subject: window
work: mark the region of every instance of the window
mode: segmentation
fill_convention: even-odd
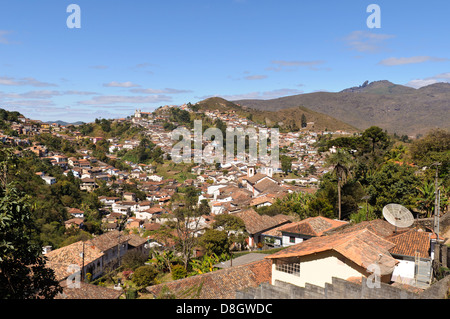
[[[295,237],[294,236],[290,236],[289,238],[289,242],[291,243],[295,243]]]
[[[300,276],[300,263],[277,263],[276,266],[276,270],[298,276]]]

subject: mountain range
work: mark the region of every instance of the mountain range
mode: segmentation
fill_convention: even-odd
[[[48,121],[44,123],[52,124],[54,123],[65,126],[70,125],[81,125],[85,123],[81,121],[79,121],[71,123],[59,120],[55,121]]]
[[[378,126],[386,130],[390,133],[413,136],[419,134],[425,134],[432,129],[438,128],[445,129],[450,129],[450,83],[437,83],[417,89],[383,80],[369,83],[368,80],[359,86],[346,89],[339,92],[318,92],[301,94],[268,100],[237,100],[232,102],[248,110],[252,109],[261,112],[273,112],[274,115],[285,112],[288,118],[290,113],[293,117],[297,114],[306,110],[326,115],[359,130],[364,130],[371,126]]]

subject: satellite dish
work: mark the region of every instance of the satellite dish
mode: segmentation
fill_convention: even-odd
[[[410,226],[414,223],[414,218],[412,214],[408,209],[401,205],[397,204],[389,204],[383,207],[382,213],[384,217],[388,222],[396,227],[405,228]]]

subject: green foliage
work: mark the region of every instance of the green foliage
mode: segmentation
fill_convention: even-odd
[[[199,244],[205,249],[205,253],[209,255],[215,254],[216,255],[220,255],[224,253],[226,254],[229,253],[230,243],[231,245],[228,235],[226,231],[220,231],[216,229],[207,229],[203,235],[200,238]]]
[[[152,266],[142,266],[138,268],[137,268],[133,275],[132,280],[132,282],[138,286],[140,288],[145,288],[145,287],[153,285],[155,283],[155,279],[158,273],[156,269]]]
[[[284,174],[288,174],[291,171],[293,158],[290,157],[285,155],[281,155],[280,158],[281,164],[281,168]]]
[[[0,119],[4,121],[14,122],[18,122],[19,121],[18,119],[21,114],[19,112],[15,111],[8,111],[0,108]]]
[[[121,262],[122,266],[125,268],[133,270],[137,269],[139,267],[143,266],[147,260],[147,256],[145,255],[141,252],[135,249],[126,252],[124,256],[122,257]]]
[[[309,211],[309,215],[312,217],[317,216],[321,216],[329,218],[333,218],[335,217],[334,210],[332,205],[326,198],[318,197],[317,197],[310,202],[308,206]]]
[[[54,298],[56,294],[62,291],[56,279],[53,271],[45,266],[45,259],[41,256],[42,247],[41,243],[35,240],[34,234],[37,230],[32,218],[32,210],[29,197],[22,193],[18,192],[14,185],[8,184],[5,188],[1,190],[2,194],[0,201],[0,298],[5,299],[23,299]]]
[[[371,198],[369,202],[374,208],[378,216],[381,217],[382,208],[386,205],[391,203],[395,203],[403,205],[410,209],[414,209],[418,192],[417,188],[420,184],[419,179],[415,174],[415,169],[409,166],[398,165],[390,163],[386,163],[381,168],[368,178],[368,185],[367,190]]]
[[[187,276],[187,272],[184,266],[180,265],[176,265],[172,267],[171,276],[172,274],[172,279],[175,280],[181,279],[186,277]]]
[[[150,164],[154,162],[159,163],[163,163],[163,152],[160,147],[156,147],[156,145],[146,138],[141,140],[141,142],[139,146],[133,149],[127,151],[122,157],[122,161],[129,161],[135,163],[139,163]]]
[[[178,258],[173,250],[166,250],[160,251],[156,250],[152,250],[150,253],[151,259],[148,261],[151,262],[158,271],[162,272],[166,272],[167,271],[171,272],[173,264],[175,264],[181,262],[180,258]]]
[[[205,255],[200,259],[196,259],[192,260],[190,264],[192,268],[193,272],[192,271],[191,275],[201,274],[211,272],[217,269],[213,266],[219,262],[220,262],[220,258],[215,254],[210,254],[212,255]]]
[[[170,121],[172,122],[176,122],[180,124],[188,124],[190,121],[190,114],[188,111],[177,108],[171,108],[170,111]]]
[[[363,204],[359,209],[357,212],[351,214],[349,218],[353,223],[358,223],[364,221],[369,221],[378,218],[372,206],[368,204]]]

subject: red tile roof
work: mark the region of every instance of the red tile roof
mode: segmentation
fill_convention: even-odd
[[[71,288],[67,287],[66,281],[62,281],[60,284],[63,289],[63,292],[57,295],[54,299],[84,299],[82,300],[89,299],[118,299],[124,292],[112,289],[85,283],[81,282],[79,288]]]
[[[363,229],[350,232],[338,233],[332,235],[312,238],[299,244],[292,246],[265,258],[274,259],[292,257],[300,257],[326,251],[334,250],[361,267],[366,268],[371,264],[376,263],[380,266],[382,275],[392,273],[393,269],[397,262],[390,254],[388,250],[396,245],[386,240],[367,229]]]
[[[419,257],[424,258],[430,258],[430,239],[431,233],[422,231],[419,231],[415,229],[412,229],[408,231],[388,238],[386,239],[390,241],[396,245],[391,250],[390,248],[390,253],[400,255],[411,256],[415,256],[416,252],[418,253]]]
[[[248,209],[237,213],[235,215],[241,218],[244,222],[247,232],[251,234],[255,234],[278,226],[285,223],[290,222],[289,218],[283,215],[281,216],[273,217],[266,215],[259,215],[256,211],[252,209]]]
[[[305,219],[301,221],[283,227],[282,231],[292,233],[300,234],[309,236],[314,237],[322,236],[324,232],[337,228],[344,225],[349,224],[344,221],[335,220],[320,216],[316,216],[318,217],[313,217]]]
[[[270,282],[271,278],[271,263],[268,259],[259,261],[240,266],[236,266],[178,280],[163,284],[147,287],[147,291],[157,296],[165,285],[177,298],[210,299],[235,299],[236,291],[245,289],[250,287],[254,288],[258,287],[261,283]]]

